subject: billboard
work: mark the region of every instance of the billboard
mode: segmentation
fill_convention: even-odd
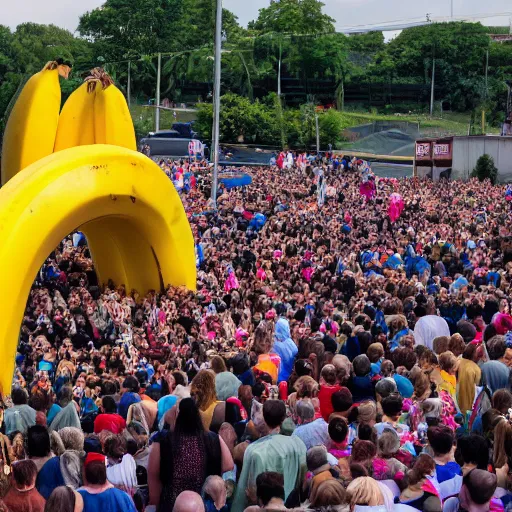
[[[431,152],[432,146],[431,142],[416,142],[416,146],[415,150],[416,160],[431,160],[432,158],[432,154]]]
[[[452,160],[452,142],[435,142],[433,145],[433,154],[434,160]]]

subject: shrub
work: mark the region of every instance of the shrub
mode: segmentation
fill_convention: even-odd
[[[492,184],[496,184],[498,177],[498,170],[494,164],[494,160],[491,156],[487,154],[483,154],[478,160],[475,168],[472,173],[472,177],[475,177],[479,179],[479,181],[483,181],[488,178]]]

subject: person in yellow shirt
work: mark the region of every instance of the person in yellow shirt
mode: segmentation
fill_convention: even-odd
[[[440,378],[437,387],[439,391],[444,390],[448,392],[453,399],[455,404],[457,405],[456,390],[457,392],[457,379],[456,375],[459,361],[451,351],[446,351],[439,355],[438,361],[439,359]]]

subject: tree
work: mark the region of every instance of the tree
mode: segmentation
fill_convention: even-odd
[[[271,101],[262,103],[258,101],[252,102],[246,98],[230,93],[221,96],[220,127],[220,138],[222,142],[235,143],[242,138],[243,142],[274,145],[280,136],[279,128],[274,108],[270,105]],[[198,113],[195,127],[204,139],[211,140],[213,113],[212,104],[198,104]]]
[[[334,147],[342,140],[342,132],[344,128],[341,116],[338,112],[332,109],[330,109],[319,117],[319,122],[320,138],[323,145],[330,144]]]
[[[345,58],[343,41],[345,37],[340,34],[335,34],[334,20],[323,12],[323,3],[318,0],[281,0],[272,4],[267,8],[260,9],[258,19],[249,24],[249,29],[262,36],[255,47],[255,68],[264,70],[265,74],[271,74],[273,79],[277,78],[277,64],[280,54],[282,62],[282,73],[300,77],[304,88],[304,94],[308,94],[308,79],[313,78],[335,77],[341,82],[343,66],[341,63]],[[271,66],[267,65],[270,59]]]
[[[77,68],[85,68],[93,64],[90,44],[85,40],[76,38],[68,31],[53,25],[44,25],[32,23],[25,23],[18,26],[11,38],[12,68],[18,72],[31,74],[40,70],[46,62],[60,58],[70,62]]]
[[[483,154],[478,160],[475,168],[472,173],[472,177],[476,177],[479,181],[483,181],[489,179],[492,184],[496,184],[498,177],[498,170],[495,166],[493,158],[487,154]]]
[[[405,30],[387,45],[386,52],[391,60],[394,75],[397,79],[429,84],[431,80],[432,59],[436,58],[436,82],[437,96],[452,103],[452,109],[467,110],[474,108],[482,99],[482,89],[477,85],[484,75],[485,57],[491,43],[486,28],[479,23],[454,22],[448,23],[430,24]]]
[[[263,33],[273,32],[277,33],[298,34],[316,34],[321,33],[334,32],[334,19],[333,19],[321,11],[324,5],[320,0],[281,0],[278,2],[274,2],[267,8],[260,9],[258,19],[249,24],[249,28]]]
[[[351,35],[348,39],[348,43],[350,51],[366,54],[372,54],[383,51],[385,48],[385,42],[383,33],[378,31],[367,32],[369,33]]]
[[[132,69],[132,90],[150,98],[154,97],[154,90],[156,79],[156,53],[172,53],[172,55],[163,55],[162,70],[162,94],[174,100],[180,100],[179,83],[183,81],[198,82],[212,82],[216,0],[107,0],[102,7],[89,12],[81,17],[78,31],[94,43],[95,59],[104,62],[121,61],[113,68],[117,72],[119,68],[121,80],[125,83],[127,64],[126,60],[130,58]],[[229,10],[223,9],[223,32],[229,43],[235,43],[245,31],[238,25],[237,18]],[[239,86],[243,84],[249,94],[253,88],[239,78],[247,76],[242,59],[238,56],[225,70],[233,70],[232,75],[223,77],[228,83],[228,88],[232,85]],[[225,55],[222,60],[233,61],[229,55]]]
[[[0,83],[2,83],[5,78],[5,74],[11,69],[13,65],[12,54],[12,44],[13,36],[9,28],[0,24]]]
[[[106,0],[105,4],[98,8],[84,14],[80,19],[78,30],[80,34],[95,43],[95,53],[108,61],[122,60],[129,56],[140,56],[158,52],[172,51],[180,46],[180,42],[173,29],[181,15],[183,2],[179,0]]]

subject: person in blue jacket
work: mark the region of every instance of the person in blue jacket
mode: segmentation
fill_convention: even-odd
[[[291,339],[289,321],[283,316],[280,317],[276,324],[274,334],[274,342],[272,351],[281,357],[281,363],[278,376],[278,382],[287,381],[292,373],[294,366],[295,358],[298,352],[298,348],[294,341]],[[281,308],[275,308],[280,309],[280,313],[284,315],[284,306]]]

